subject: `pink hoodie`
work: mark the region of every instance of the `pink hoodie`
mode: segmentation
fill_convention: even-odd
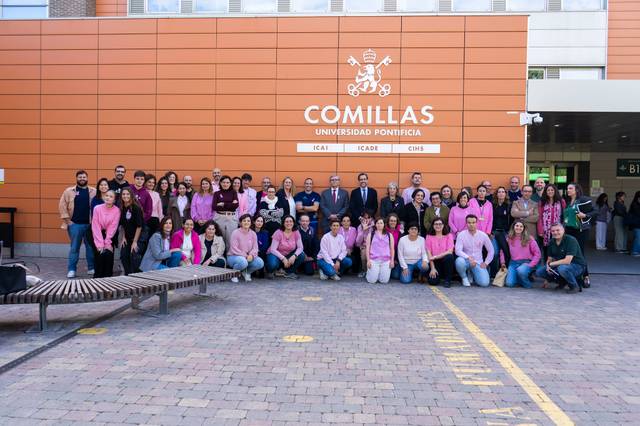
[[[94,208],[91,225],[95,247],[100,251],[103,249],[113,250],[112,243],[112,239],[118,227],[121,213],[119,208],[114,205],[109,209],[104,203]],[[102,230],[106,230],[106,236],[103,238]]]
[[[195,231],[191,231],[191,235],[190,235],[193,247],[193,259],[192,264],[197,265],[201,264],[201,244],[198,235]],[[171,238],[170,247],[171,249],[176,248],[181,248],[184,240],[184,230],[181,229],[175,232]],[[185,260],[183,255],[183,260]]]
[[[477,214],[470,206],[463,209],[456,205],[451,208],[448,220],[451,232],[455,239],[459,232],[466,229],[466,216],[470,214]]]
[[[493,207],[492,203],[487,200],[482,207],[476,198],[472,198],[469,202],[469,209],[472,209],[474,214],[478,217],[477,229],[482,231],[489,235],[492,231],[493,215]]]

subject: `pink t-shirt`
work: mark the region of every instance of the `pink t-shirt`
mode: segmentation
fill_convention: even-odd
[[[303,251],[303,245],[299,231],[293,231],[288,238],[282,230],[277,230],[272,237],[272,242],[268,252],[281,259],[290,253],[295,251],[296,256],[300,255]]]
[[[427,235],[425,242],[426,249],[427,249],[431,256],[436,256],[446,251],[453,250],[454,246],[454,242],[453,233],[448,234],[440,237],[433,235]]]

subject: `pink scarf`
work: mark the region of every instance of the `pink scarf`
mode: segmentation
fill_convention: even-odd
[[[560,202],[556,202],[552,204],[548,203],[544,205],[542,212],[542,222],[543,242],[544,246],[548,246],[551,236],[550,229],[552,225],[557,223],[561,223],[561,219],[562,207]]]

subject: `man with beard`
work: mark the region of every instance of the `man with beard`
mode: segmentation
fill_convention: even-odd
[[[126,168],[122,165],[117,165],[114,170],[114,178],[108,182],[109,188],[110,190],[114,191],[116,197],[115,202],[119,207],[120,204],[120,194],[123,188],[130,186],[129,182],[125,179]]]
[[[91,200],[96,194],[96,189],[88,186],[88,176],[87,172],[83,170],[76,171],[76,185],[66,188],[59,201],[59,211],[61,219],[63,220],[62,229],[66,229],[70,240],[70,246],[68,258],[67,278],[75,278],[79,257],[80,247],[84,239],[86,254],[88,274],[93,276],[94,270],[94,255],[89,237],[88,230],[90,226],[90,204]]]

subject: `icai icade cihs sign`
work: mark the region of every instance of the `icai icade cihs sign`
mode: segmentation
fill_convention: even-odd
[[[428,125],[434,122],[431,105],[423,105],[417,111],[411,104],[397,114],[393,106],[369,105],[345,106],[343,110],[336,105],[309,105],[304,112],[304,118],[309,124],[344,125],[371,125],[375,126],[392,125]],[[392,93],[391,85],[383,82],[383,69],[392,63],[391,56],[386,56],[378,62],[376,53],[371,48],[362,53],[362,64],[351,55],[346,62],[357,69],[354,82],[348,84],[347,93],[355,99],[364,94],[376,94],[382,99]],[[316,135],[331,136],[367,136],[371,135],[384,136],[422,136],[419,128],[356,128],[343,127],[338,129],[334,128],[315,128]]]

